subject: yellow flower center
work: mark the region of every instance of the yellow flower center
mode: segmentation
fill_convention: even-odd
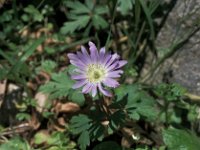
[[[88,65],[88,66],[86,70],[86,73],[88,81],[92,83],[96,83],[100,82],[105,78],[106,74],[107,73],[105,68],[99,64],[92,64]]]

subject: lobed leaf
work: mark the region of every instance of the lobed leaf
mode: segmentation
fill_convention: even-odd
[[[67,1],[63,3],[68,7],[72,9],[70,12],[76,14],[80,14],[89,13],[91,11],[87,6],[82,3],[78,1]]]
[[[89,146],[90,142],[90,139],[89,132],[86,130],[82,132],[78,139],[78,144],[80,145],[80,149],[82,150],[86,150],[86,147]]]
[[[61,72],[57,74],[56,73],[52,74],[52,78],[51,81],[50,81],[44,85],[42,85],[39,89],[41,92],[48,93],[50,98],[52,99],[59,98],[63,97],[68,95],[73,83],[71,79],[66,74],[62,72]]]
[[[195,135],[192,133],[186,130],[177,129],[173,128],[169,128],[169,129],[163,131],[163,136],[164,142],[168,147],[168,149],[173,150],[199,150],[200,144],[200,138]]]
[[[134,1],[133,3],[133,0],[118,0],[118,4],[120,12],[124,15],[125,15],[129,12],[128,11],[132,9]]]
[[[119,107],[117,108],[123,107],[126,111],[127,112],[129,117],[133,119],[139,119],[140,117],[144,117],[148,119],[149,120],[155,119],[157,115],[157,111],[155,107],[156,104],[154,99],[150,96],[144,91],[142,90],[140,86],[136,85],[121,85],[120,87],[115,90],[116,98],[116,102],[115,102],[110,106],[113,107]]]
[[[74,31],[79,30],[85,27],[86,27],[86,26],[88,23],[90,19],[90,16],[86,15],[81,15],[83,16],[78,16],[75,21],[73,21],[65,22],[63,28],[62,26],[60,32],[63,34],[68,34],[68,33],[72,34]]]

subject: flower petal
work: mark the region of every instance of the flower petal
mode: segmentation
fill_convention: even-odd
[[[86,93],[85,94],[90,92],[91,90],[92,84],[88,82],[83,88],[82,91],[82,93]]]
[[[111,59],[112,55],[110,54],[106,54],[103,59],[102,61],[102,65],[106,66],[104,65]]]
[[[81,69],[86,67],[86,65],[82,63],[77,60],[78,61],[72,60],[70,60],[70,63],[80,68],[81,68]]]
[[[93,85],[92,90],[92,97],[95,97],[97,93],[97,85]]]
[[[127,64],[128,62],[125,60],[120,60],[116,69],[120,68]]]
[[[101,84],[102,83],[98,83],[98,87],[101,93],[103,93],[105,96],[112,97],[112,94],[108,91],[104,89],[103,88]]]
[[[79,60],[79,58],[77,57],[78,56],[72,53],[68,53],[67,55],[70,60]]]
[[[111,65],[115,60],[119,59],[119,55],[116,53],[114,54],[113,54],[111,58],[105,65],[107,67]]]
[[[119,82],[111,78],[106,78],[103,82],[104,85],[110,87],[115,88],[119,86],[120,85]]]
[[[87,83],[87,80],[79,80],[81,81],[77,81],[72,87],[74,89],[76,89],[81,87]]]
[[[85,47],[83,46],[81,46],[81,49],[82,53],[87,60],[88,63],[91,63],[91,59]]]
[[[103,47],[100,49],[99,58],[99,62],[102,63],[103,63],[105,54],[106,49],[105,51],[105,47]]]
[[[115,62],[107,68],[107,71],[115,70],[118,66],[119,65],[119,61],[117,61]]]
[[[89,44],[89,47],[91,59],[93,63],[96,63],[98,60],[99,55],[98,52],[96,45],[92,42],[91,41],[87,44]]]
[[[79,59],[81,62],[82,63],[86,65],[87,65],[87,59],[81,52],[77,52],[77,55]]]
[[[108,72],[107,77],[114,78],[120,77],[122,75],[119,75],[123,73],[123,71],[122,70],[118,70],[116,71]]]
[[[81,74],[77,75],[71,75],[71,77],[72,79],[77,80],[86,79],[86,75],[84,74]]]
[[[79,73],[84,74],[85,72],[85,70],[80,68],[79,69],[75,68],[73,71],[73,73]]]

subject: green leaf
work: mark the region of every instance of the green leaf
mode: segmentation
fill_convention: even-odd
[[[70,12],[70,13],[79,14],[90,13],[91,10],[85,5],[82,3],[78,1],[65,1],[64,4],[68,7],[72,9]]]
[[[117,97],[116,100],[117,101],[112,103],[110,107],[116,107],[120,108],[124,107],[125,108],[127,112],[129,117],[133,119],[138,119],[141,117],[148,118],[146,119],[151,120],[156,119],[158,113],[155,107],[156,103],[155,100],[144,91],[142,90],[140,86],[136,84],[137,85],[121,85],[119,88],[115,89],[115,93]]]
[[[75,134],[79,134],[86,130],[88,130],[91,125],[90,124],[91,120],[88,116],[81,114],[80,115],[72,117],[72,119],[70,121],[70,128],[72,133]]]
[[[10,64],[14,64],[15,60],[14,62],[13,59],[6,53],[1,49],[0,50],[0,55],[4,57]]]
[[[94,15],[92,18],[92,22],[96,29],[104,29],[104,28],[108,27],[108,24],[105,19],[98,15]]]
[[[45,93],[48,93],[49,94],[49,98],[54,99],[56,98],[60,98],[68,95],[73,83],[73,82],[69,77],[68,75],[62,72],[61,72],[57,74],[56,73],[52,74],[51,79],[51,81],[50,81],[44,85],[43,85],[38,89],[41,91]]]
[[[151,11],[151,15],[152,14],[156,11],[159,6],[163,1],[161,0],[152,0],[149,7],[150,7],[149,10]]]
[[[89,0],[85,0],[86,5],[91,11],[94,7],[94,1]]]
[[[147,3],[145,0],[139,0],[140,3],[146,16],[148,24],[149,24],[150,28],[151,40],[154,40],[155,38],[155,32],[153,22],[153,20],[151,16],[152,15],[151,12],[147,6],[146,2]]]
[[[11,139],[5,143],[1,145],[0,144],[0,149],[3,150],[31,150],[31,149],[27,141],[24,140],[19,137],[15,137]]]
[[[86,26],[88,23],[90,19],[90,16],[86,15],[80,15],[82,16],[77,16],[75,21],[73,21],[65,22],[63,28],[62,26],[60,32],[63,34],[71,34],[75,32],[77,30],[79,30],[85,27],[86,27]]]
[[[129,12],[128,11],[132,9],[134,1],[133,3],[133,0],[118,0],[118,4],[120,12],[124,15],[125,15]]]
[[[20,61],[24,62],[25,61],[29,58],[27,57],[30,57],[36,49],[45,39],[45,37],[40,37],[40,38],[33,42],[33,44],[31,44],[31,46],[24,50],[26,52],[20,57]]]
[[[124,96],[128,95],[130,97],[134,96],[135,93],[141,89],[141,88],[138,84],[135,84],[131,85],[119,85],[121,86],[115,89],[115,93],[117,97],[116,96],[116,101],[120,101]]]
[[[89,146],[90,142],[90,139],[89,132],[85,130],[85,131],[82,132],[78,139],[78,144],[80,145],[80,149],[82,150],[86,150],[86,147]]]
[[[93,123],[89,130],[89,131],[91,134],[91,139],[98,139],[99,141],[103,141],[102,140],[104,137],[105,128],[100,121],[95,121],[97,122]]]
[[[120,110],[119,110],[115,112],[110,116],[109,121],[110,119],[109,127],[110,125],[110,127],[113,131],[118,129],[123,126],[123,125],[125,121],[125,115],[124,111]]]
[[[29,70],[28,66],[24,63],[34,52],[37,47],[45,40],[45,37],[42,37],[38,39],[31,44],[31,46],[30,46],[24,50],[26,52],[18,59],[20,60],[15,61],[14,65],[11,67],[10,72],[14,73],[18,72],[16,73],[24,71],[25,73]]]
[[[81,114],[80,115],[72,117],[72,119],[70,121],[70,128],[72,133],[75,134],[80,134],[79,138],[78,139],[78,143],[81,149],[81,150],[85,150],[87,145],[91,144],[90,143],[89,129],[91,126],[91,120],[88,116]]]
[[[41,144],[45,142],[46,142],[49,137],[50,136],[42,132],[38,132],[40,133],[36,133],[34,137],[34,143],[37,144]]]
[[[21,121],[24,120],[30,120],[31,117],[30,114],[26,113],[17,113],[16,118]]]
[[[68,144],[69,144],[69,138],[63,133],[65,132],[55,132],[55,131],[49,136],[50,137],[46,139],[47,143],[50,145],[56,145],[63,148]],[[66,140],[63,140],[64,139]]]
[[[93,150],[122,150],[122,149],[116,142],[110,141],[105,141],[107,142],[103,142],[94,147]]]
[[[177,129],[173,128],[169,128],[169,129],[163,131],[163,136],[164,142],[168,147],[168,149],[173,150],[199,150],[200,144],[200,138],[195,135],[192,133],[186,130]]]
[[[3,66],[0,66],[0,81],[5,80],[3,79],[7,78],[8,71],[9,71],[7,67]]]
[[[81,93],[81,92],[77,90],[74,90],[70,92],[72,94],[69,95],[69,99],[73,102],[77,103],[78,105],[83,106],[85,102],[85,99],[83,93]]]
[[[64,132],[54,132],[50,135],[47,133],[41,132],[39,132],[35,134],[34,139],[34,144],[38,145],[46,143],[44,144],[48,146],[49,146],[48,150],[62,150],[75,149],[73,148],[77,145],[75,143],[71,142],[67,136],[66,136]],[[63,140],[64,139],[66,140]]]
[[[44,60],[46,61],[42,61],[41,68],[42,70],[48,73],[52,73],[55,68],[57,67],[57,63],[51,60]]]
[[[129,116],[131,119],[138,120],[140,119],[140,114],[139,116],[138,112],[134,111],[129,111],[131,112],[128,111]]]
[[[24,11],[29,14],[33,17],[33,21],[36,21],[41,22],[44,18],[42,14],[41,14],[37,8],[34,8],[36,7],[32,5],[28,5],[25,9],[24,7]]]
[[[95,6],[94,12],[95,14],[100,15],[108,13],[108,7],[106,6],[97,6],[96,8]]]
[[[186,89],[179,85],[174,83],[172,84],[167,84],[163,83],[158,85],[154,88],[154,93],[158,96],[165,99],[165,100],[170,101],[176,101],[180,99],[186,92]]]

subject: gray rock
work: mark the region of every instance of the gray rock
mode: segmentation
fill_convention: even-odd
[[[195,31],[195,34],[190,37],[186,43],[181,47],[178,50],[175,54],[164,63],[162,68],[159,73],[162,74],[170,74],[170,76],[166,78],[170,82],[175,82],[180,84],[187,88],[192,93],[200,95],[200,33],[197,29],[200,25],[200,0],[177,0],[176,5],[170,13],[167,19],[165,24],[159,33],[157,37],[156,43],[156,47],[163,49],[158,52],[160,57],[167,53],[167,49],[172,45],[188,36],[191,32]],[[162,50],[166,48],[166,51]]]

